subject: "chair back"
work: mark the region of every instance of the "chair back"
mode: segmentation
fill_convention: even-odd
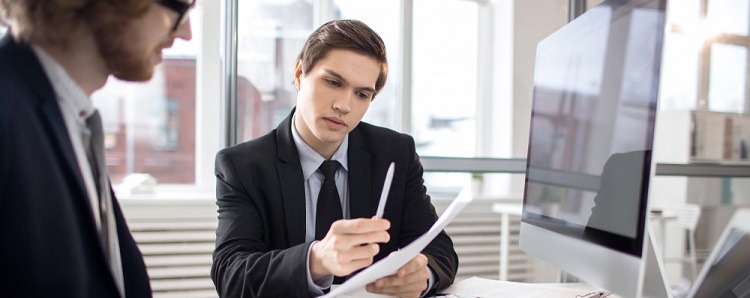
[[[677,213],[676,223],[686,229],[691,231],[695,231],[698,222],[701,214],[701,209],[699,205],[695,204],[686,204],[682,205],[671,206],[669,209]]]

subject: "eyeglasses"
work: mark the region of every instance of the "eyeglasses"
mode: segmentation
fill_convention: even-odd
[[[189,17],[187,13],[191,7],[195,4],[196,0],[157,0],[156,2],[161,5],[167,8],[172,10],[178,14],[178,17],[172,29],[172,33],[173,32],[177,31],[180,27],[186,23]]]

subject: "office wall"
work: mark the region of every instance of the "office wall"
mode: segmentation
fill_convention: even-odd
[[[534,63],[537,43],[567,23],[568,9],[568,0],[563,0],[516,0],[514,4],[513,11],[514,15],[513,24],[513,73],[512,93],[513,99],[512,124],[513,129],[512,138],[512,157],[525,158],[527,154],[533,86]],[[534,282],[557,282],[559,270],[545,262],[532,257],[530,261],[534,268]],[[523,175],[513,175],[511,186],[511,193],[523,193],[524,181]]]
[[[512,115],[513,121],[513,142],[512,153],[513,157],[525,158],[527,154],[530,121],[531,103],[533,92],[533,81],[534,63],[537,43],[567,23],[568,9],[568,0],[518,0],[514,2],[513,39],[513,111]],[[512,186],[512,193],[522,193],[523,187],[523,177],[515,177]]]

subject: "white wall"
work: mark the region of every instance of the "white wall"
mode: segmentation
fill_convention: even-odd
[[[537,43],[567,23],[568,7],[568,0],[518,0],[514,2],[513,34],[513,73],[512,93],[513,98],[512,123],[513,130],[512,137],[512,157],[525,158],[527,154],[533,86],[534,63]],[[534,282],[558,282],[559,270],[545,262],[532,257],[531,263],[535,266]],[[523,175],[513,175],[510,193],[523,193],[524,179]]]
[[[527,154],[527,150],[529,134],[531,106],[531,101],[533,93],[533,81],[534,63],[537,43],[567,23],[568,7],[567,0],[520,0],[514,1],[513,40],[513,112],[512,116],[513,138],[512,157],[525,158]],[[522,193],[523,185],[523,177],[514,177],[512,193]]]

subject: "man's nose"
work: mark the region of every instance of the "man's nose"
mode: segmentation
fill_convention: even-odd
[[[191,23],[189,16],[187,20],[187,21],[179,27],[175,33],[175,37],[188,41],[192,39],[192,32],[190,23]]]
[[[334,102],[333,108],[343,113],[347,113],[350,112],[351,108],[351,102],[352,98],[354,95],[350,96],[339,96]]]

